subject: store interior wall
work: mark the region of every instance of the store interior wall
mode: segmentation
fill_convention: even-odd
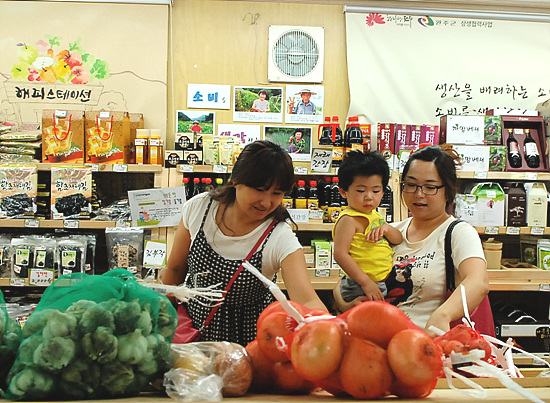
[[[340,122],[345,122],[350,102],[346,54],[345,16],[343,10],[345,4],[377,7],[432,8],[464,9],[498,11],[544,13],[550,13],[550,2],[546,0],[520,1],[495,0],[439,1],[352,1],[334,0],[318,1],[290,0],[278,2],[267,1],[173,0],[171,33],[172,49],[168,81],[174,83],[168,94],[168,111],[173,113],[168,118],[167,144],[173,144],[176,110],[187,109],[187,84],[219,84],[235,86],[283,86],[287,83],[269,83],[267,78],[268,28],[273,25],[322,26],[325,30],[325,44],[324,85],[325,89],[324,108],[325,116],[340,116]],[[216,110],[216,123],[233,123],[233,110]],[[368,66],[356,66],[363,70],[368,74]]]

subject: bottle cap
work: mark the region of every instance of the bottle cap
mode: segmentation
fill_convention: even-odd
[[[332,119],[333,122],[339,122],[339,117],[337,116],[333,116]]]
[[[309,185],[313,187],[316,187],[317,185],[317,181],[316,181],[313,180],[309,182]]]
[[[205,183],[207,184],[211,184],[212,182],[212,178],[207,177],[206,179],[205,177]]]
[[[299,180],[298,182],[298,186],[305,186],[305,181],[303,180]]]
[[[197,177],[193,179],[193,183],[200,183],[200,178]]]
[[[189,183],[190,178],[188,177],[183,177],[182,182],[186,184]]]
[[[338,183],[339,182],[339,178],[336,176],[335,175],[332,179],[333,184],[334,183]]]

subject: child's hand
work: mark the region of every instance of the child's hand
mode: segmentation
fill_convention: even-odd
[[[376,242],[386,235],[391,228],[390,224],[389,226],[387,223],[383,225],[375,228],[370,231],[366,236],[366,240],[373,242]]]
[[[294,137],[295,136],[291,136],[289,139],[289,143],[291,143],[293,141]]]
[[[367,300],[378,301],[384,301],[384,296],[377,285],[377,284],[372,281],[371,281],[367,284],[362,286],[363,290],[366,294]]]

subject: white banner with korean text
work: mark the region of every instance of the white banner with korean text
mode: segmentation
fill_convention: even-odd
[[[519,114],[534,110],[538,104],[550,99],[550,47],[547,42],[550,37],[550,23],[536,22],[420,16],[352,12],[346,11],[347,52],[350,99],[349,116],[362,115],[367,123],[392,122],[415,124],[438,124],[441,115],[467,115],[484,114],[487,109],[513,109]]]

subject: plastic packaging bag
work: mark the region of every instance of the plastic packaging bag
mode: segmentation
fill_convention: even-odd
[[[10,318],[6,309],[5,301],[2,293],[0,290],[0,373],[0,389],[5,391],[6,385],[6,376],[14,361],[21,341],[22,333],[21,328],[15,319]]]
[[[23,329],[23,340],[17,354],[17,358],[8,375],[5,398],[12,400],[71,400],[94,399],[137,395],[156,376],[162,375],[169,367],[170,344],[173,338],[177,322],[176,311],[167,298],[138,283],[133,275],[126,270],[116,269],[101,275],[90,276],[83,273],[74,273],[60,277],[46,289],[36,309],[30,316]]]
[[[110,227],[106,229],[107,259],[108,257],[109,270],[116,268],[122,268],[126,269],[134,274],[138,274],[141,277],[143,262],[143,254],[144,232],[142,228],[132,228]]]
[[[173,344],[171,348],[173,368],[164,375],[164,384],[167,394],[173,398],[184,402],[205,401],[221,401],[222,397],[241,396],[247,392],[252,380],[252,369],[251,362],[245,348],[236,343],[224,342],[198,342],[185,344]]]

